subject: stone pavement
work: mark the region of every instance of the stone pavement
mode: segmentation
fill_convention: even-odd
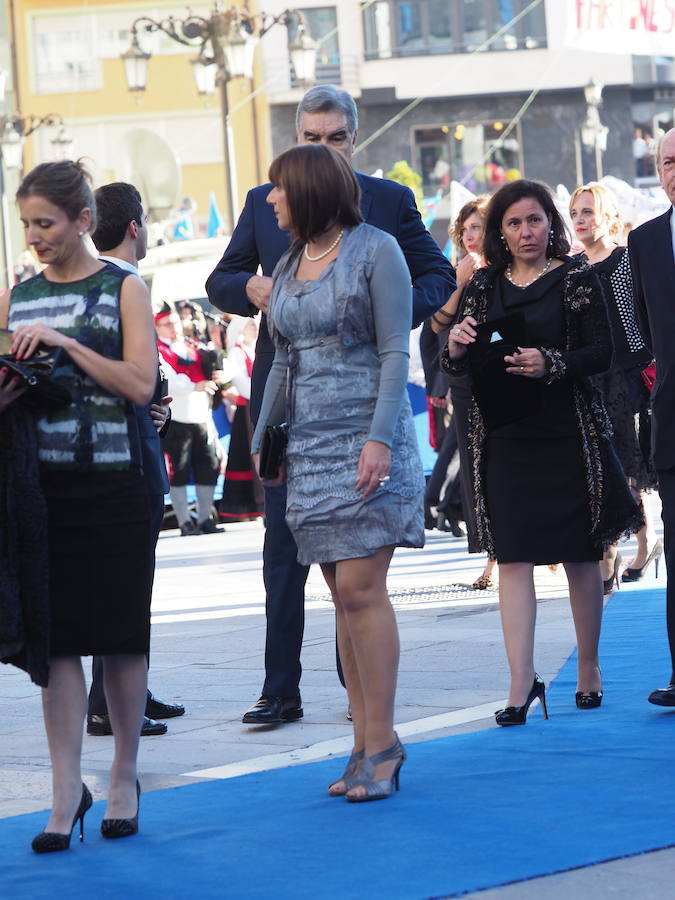
[[[260,567],[263,530],[259,522],[228,526],[224,534],[184,538],[167,531],[160,536],[153,614],[150,687],[161,698],[186,704],[186,716],[170,720],[168,735],[141,740],[140,767],[144,791],[346,754],[351,745],[346,696],[335,674],[334,615],[319,569],[311,569],[307,593],[302,689],[305,719],[275,728],[245,727],[240,715],[260,694],[265,633],[264,596]],[[469,586],[482,570],[483,557],[467,556],[465,540],[429,531],[425,550],[397,550],[390,572],[389,585],[402,636],[396,730],[408,742],[494,726],[493,711],[503,705],[509,682],[501,635],[496,591],[474,591]],[[50,801],[49,759],[41,720],[39,691],[23,673],[9,666],[0,666],[0,817],[47,809]],[[672,879],[675,851],[667,850],[489,891],[474,896],[507,900],[580,897],[584,900],[609,897],[653,900],[673,897]],[[538,600],[537,669],[546,681],[552,679],[575,646],[563,571],[536,570]],[[113,739],[84,736],[83,772],[96,800],[104,795]],[[628,543],[621,551],[628,562],[634,546]],[[654,571],[643,582],[648,587]]]

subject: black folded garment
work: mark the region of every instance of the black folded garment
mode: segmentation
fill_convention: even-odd
[[[475,400],[488,429],[511,423],[536,414],[544,408],[543,385],[541,380],[508,373],[504,356],[511,356],[520,348],[533,346],[528,336],[522,314],[515,314],[478,325],[476,342],[469,347],[468,360]]]

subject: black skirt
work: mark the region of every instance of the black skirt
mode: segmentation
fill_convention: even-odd
[[[580,437],[559,437],[554,439],[534,440],[520,440],[487,438],[485,461],[485,493],[498,563],[529,562],[538,565],[566,562],[583,562],[600,560],[601,554],[590,541],[591,518]]]
[[[48,508],[50,635],[52,656],[148,653],[150,630],[150,605],[154,564],[154,539],[148,495],[142,475],[136,471],[86,473],[44,471],[41,477]]]

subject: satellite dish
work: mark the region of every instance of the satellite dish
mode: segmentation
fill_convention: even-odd
[[[122,142],[124,180],[136,186],[140,193],[147,213],[154,220],[165,220],[177,205],[181,187],[181,174],[178,159],[168,143],[158,133],[146,128],[138,128],[127,131]]]

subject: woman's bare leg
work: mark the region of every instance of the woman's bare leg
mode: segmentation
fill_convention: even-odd
[[[114,756],[110,774],[109,800],[104,818],[132,818],[137,812],[136,782],[137,778],[137,755],[147,694],[147,661],[144,654],[111,654],[103,657],[104,686],[114,739]]]
[[[399,643],[396,619],[387,593],[386,578],[393,551],[393,547],[387,547],[370,557],[341,561],[336,564],[336,584],[338,599],[345,613],[345,621],[350,638],[362,693],[365,716],[365,752],[370,757],[391,746],[395,740],[393,725],[394,706],[399,656]],[[396,762],[386,762],[375,767],[375,780],[383,780],[391,777]],[[364,792],[364,788],[356,787],[349,791],[350,797]]]
[[[654,523],[651,507],[651,498],[649,493],[644,492],[636,493],[636,499],[641,500],[643,505],[645,520],[645,526],[638,531],[636,535],[637,543],[637,549],[635,557],[629,564],[629,568],[642,568],[645,564],[648,556],[657,540],[657,536]]]
[[[87,696],[84,675],[80,657],[53,657],[50,662],[49,686],[42,689],[42,705],[52,767],[53,800],[51,814],[44,831],[66,834],[70,832],[74,816],[80,802],[82,793],[81,758],[83,731],[87,707]]]
[[[600,690],[603,685],[599,666],[598,649],[603,609],[603,588],[599,566],[596,562],[564,563],[568,581],[571,607],[576,633],[578,652],[578,691],[588,692]]]
[[[533,576],[533,563],[500,563],[499,591],[500,611],[506,651],[511,677],[509,696],[507,706],[523,706],[534,682],[534,640],[536,617],[536,599]]]
[[[602,559],[600,563],[600,567],[601,577],[603,581],[607,581],[614,573],[615,562],[618,551],[618,544],[612,544],[605,551]]]
[[[340,659],[351,712],[354,735],[353,751],[363,750],[365,746],[365,728],[366,718],[363,694],[353,646],[347,625],[345,612],[340,602],[337,591],[336,578],[336,563],[321,564],[321,570],[332,595],[336,613],[336,629]],[[340,795],[345,793],[344,782],[340,779],[333,783],[331,793]]]

